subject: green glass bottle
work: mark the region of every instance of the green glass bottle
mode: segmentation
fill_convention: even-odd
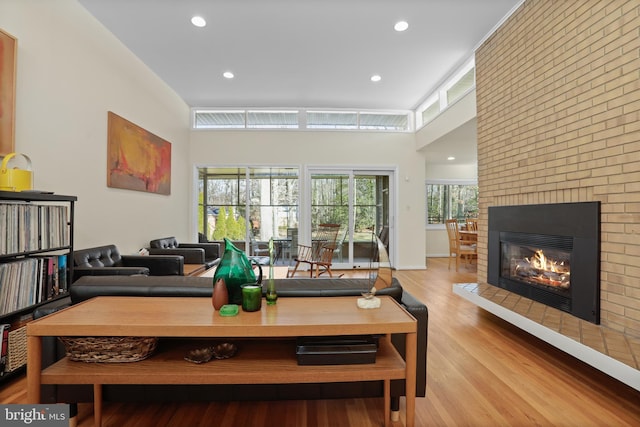
[[[275,305],[278,297],[275,286],[274,273],[273,260],[274,262],[274,247],[273,240],[272,237],[269,241],[269,276],[267,284],[266,295],[266,299],[267,305]]]

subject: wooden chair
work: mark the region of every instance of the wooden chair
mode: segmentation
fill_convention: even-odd
[[[296,263],[293,269],[287,273],[287,277],[293,277],[301,263],[309,264],[310,277],[314,277],[314,269],[315,271],[315,277],[318,277],[326,271],[330,277],[333,277],[331,269],[333,254],[336,248],[336,241],[340,228],[340,224],[320,224],[317,229],[312,235],[312,246],[298,244],[297,256],[295,258]]]
[[[471,264],[471,259],[477,255],[477,248],[475,245],[467,244],[461,239],[458,227],[458,222],[454,219],[450,220],[446,220],[445,222],[447,230],[449,243],[449,263],[448,267],[450,270],[451,259],[451,255],[456,256],[456,273],[459,268],[460,258],[464,257]]]
[[[467,218],[466,221],[466,226],[468,231],[477,231],[478,229],[478,219],[476,218]]]

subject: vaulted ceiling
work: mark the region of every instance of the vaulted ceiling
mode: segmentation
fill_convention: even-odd
[[[81,4],[183,98],[191,107],[310,108],[414,109],[457,67],[470,56],[477,45],[521,0],[80,0]],[[197,28],[189,21],[196,15],[206,19],[207,26]],[[406,31],[396,32],[393,25],[402,19],[410,25]],[[230,80],[222,76],[227,70],[236,76]],[[371,82],[371,75],[380,75],[381,81]]]

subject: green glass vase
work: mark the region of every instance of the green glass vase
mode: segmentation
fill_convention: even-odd
[[[213,280],[214,285],[218,279],[223,279],[227,287],[230,304],[242,304],[242,294],[241,285],[254,284],[260,285],[262,281],[262,268],[258,263],[248,258],[244,252],[239,249],[228,239],[224,237],[225,247],[224,253],[220,262],[216,269]],[[257,265],[259,273],[257,278],[253,269]]]

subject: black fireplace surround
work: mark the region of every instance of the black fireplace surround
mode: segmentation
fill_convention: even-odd
[[[600,202],[583,202],[579,203],[568,203],[488,207],[488,283],[525,297],[569,313],[577,317],[596,324],[600,324]],[[514,266],[502,265],[516,262],[508,257],[517,258],[522,252],[522,258],[535,257],[538,251],[554,255],[561,260],[566,271],[562,276],[562,280],[554,276],[552,281],[562,285],[552,286],[537,282],[508,272],[514,270]]]

